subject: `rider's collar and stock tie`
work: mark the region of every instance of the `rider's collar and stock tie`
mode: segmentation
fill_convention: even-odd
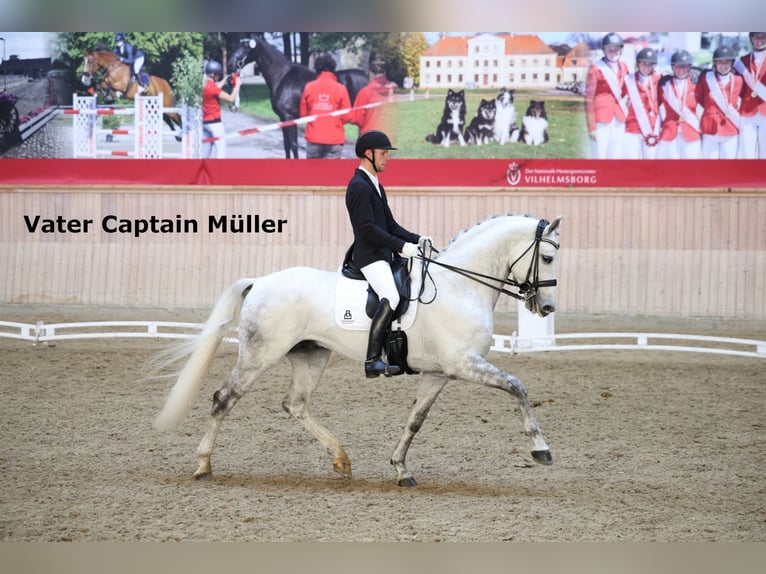
[[[443,263],[424,254],[416,257],[424,261],[423,276],[428,275],[428,265],[432,263],[457,273],[499,292],[520,300],[527,300],[536,295],[538,289],[544,287],[552,287],[557,285],[557,279],[539,281],[539,249],[542,242],[548,243],[559,250],[559,244],[551,239],[543,237],[543,233],[549,222],[543,219],[538,222],[534,240],[520,256],[509,266],[509,276],[516,263],[521,260],[532,248],[533,252],[532,262],[529,268],[524,282],[520,283],[511,278],[497,278]],[[517,293],[509,290],[484,281],[484,279],[519,288]],[[418,297],[418,301],[423,293],[425,281],[421,281],[421,292]],[[430,246],[431,251],[439,253],[436,248]],[[433,300],[421,303],[430,303],[436,298],[435,294]]]

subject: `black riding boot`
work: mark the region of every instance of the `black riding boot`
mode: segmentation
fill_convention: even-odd
[[[384,298],[380,300],[379,305],[372,319],[372,323],[369,335],[368,347],[365,364],[365,374],[367,378],[375,378],[382,374],[388,376],[397,375],[400,371],[400,367],[393,365],[389,365],[381,359],[382,351],[392,319],[393,311],[390,306],[388,300]]]
[[[141,74],[140,73],[138,74],[134,74],[134,78],[136,82],[138,85],[138,89],[139,93],[143,93],[145,92],[147,88],[143,83],[141,78]]]

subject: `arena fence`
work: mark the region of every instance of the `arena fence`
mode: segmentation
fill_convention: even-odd
[[[766,341],[750,339],[663,333],[598,333],[544,334],[524,332],[524,324],[520,322],[520,330],[510,335],[493,334],[492,352],[511,353],[593,350],[644,350],[694,352],[720,354],[766,359]],[[191,339],[201,330],[202,324],[196,323],[153,321],[110,321],[55,323],[48,324],[42,321],[33,324],[16,322],[0,321],[0,338],[19,339],[52,346],[56,341],[80,339],[124,338],[176,339]],[[236,336],[223,339],[228,342],[237,342]],[[577,341],[577,344],[560,344],[564,341]]]

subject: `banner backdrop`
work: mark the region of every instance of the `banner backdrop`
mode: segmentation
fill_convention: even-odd
[[[766,67],[756,64],[761,33],[669,32],[326,33],[80,32],[0,32],[6,52],[0,98],[0,184],[165,185],[344,186],[355,163],[354,140],[367,129],[385,130],[398,149],[385,174],[387,185],[411,187],[603,187],[752,188],[766,185]],[[716,62],[728,58],[724,71]],[[641,70],[639,61],[652,65]]]

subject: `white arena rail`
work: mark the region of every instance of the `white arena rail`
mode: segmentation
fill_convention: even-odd
[[[766,341],[749,339],[661,333],[584,333],[523,337],[515,333],[509,336],[494,334],[491,351],[506,353],[543,352],[585,350],[643,350],[697,352],[760,358],[766,359]],[[48,324],[41,321],[34,324],[0,321],[0,338],[9,338],[49,344],[60,340],[118,338],[191,339],[203,328],[201,323],[151,321],[119,321],[52,323]],[[557,344],[565,340],[588,340],[592,342],[581,344]],[[660,343],[660,341],[687,341],[695,344],[685,345]],[[620,339],[620,343],[603,343],[605,339]],[[228,342],[237,342],[236,336],[223,339]]]

